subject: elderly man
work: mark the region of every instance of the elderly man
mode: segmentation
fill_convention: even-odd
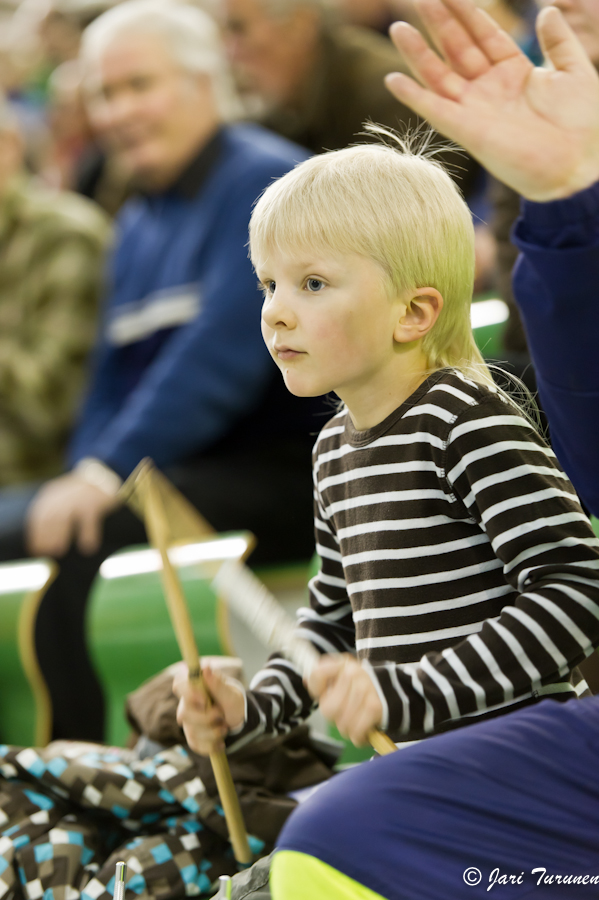
[[[39,658],[53,698],[55,737],[102,738],[102,697],[85,652],[83,626],[86,593],[103,558],[118,547],[145,539],[141,526],[114,496],[121,482],[145,455],[169,471],[175,482],[218,530],[249,528],[258,535],[261,559],[304,558],[312,554],[310,452],[313,432],[318,428],[313,403],[291,398],[280,383],[260,335],[260,297],[245,246],[252,203],[268,183],[306,156],[303,150],[255,126],[226,124],[235,106],[214,23],[196,8],[133,0],[96,19],[85,34],[82,53],[91,113],[105,140],[135,177],[141,193],[125,206],[118,221],[117,244],[110,272],[111,287],[91,387],[70,450],[71,471],[42,487],[27,512],[26,542],[29,553],[58,557],[62,571],[41,606],[36,635]]]

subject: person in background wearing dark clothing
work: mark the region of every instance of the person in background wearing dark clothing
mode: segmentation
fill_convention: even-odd
[[[383,79],[388,70],[402,68],[402,59],[387,39],[368,28],[345,25],[335,18],[322,0],[222,0],[223,31],[226,49],[241,95],[245,98],[249,114],[265,126],[316,153],[343,148],[364,139],[364,123],[368,120],[397,129],[416,126],[418,118],[409,108],[397,104],[384,87]],[[479,186],[480,167],[466,154],[447,151],[440,153],[468,201]]]
[[[217,530],[248,528],[258,536],[257,560],[308,558],[313,552],[310,461],[311,444],[322,419],[312,415],[321,402],[298,401],[288,396],[259,334],[261,298],[246,250],[248,224],[253,202],[272,179],[282,175],[307,155],[302,149],[256,126],[228,124],[236,104],[214,23],[196,8],[133,0],[98,18],[86,33],[82,53],[89,104],[104,125],[103,138],[135,174],[141,193],[125,205],[117,223],[117,242],[110,270],[110,291],[96,352],[92,382],[70,449],[68,473],[45,484],[29,506],[25,527],[0,543],[0,557],[7,559],[27,553],[57,557],[62,571],[41,606],[36,629],[37,650],[54,705],[54,737],[102,739],[102,695],[84,649],[85,598],[101,560],[121,546],[145,540],[141,523],[117,501],[117,488],[144,456],[152,457]]]

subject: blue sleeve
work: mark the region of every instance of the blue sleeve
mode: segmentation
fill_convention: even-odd
[[[166,466],[202,450],[223,436],[235,421],[258,405],[270,379],[275,373],[274,365],[261,337],[260,314],[262,300],[247,252],[248,226],[252,204],[268,181],[266,176],[249,178],[245,176],[241,189],[228,191],[229,202],[221,207],[213,228],[213,237],[208,253],[209,259],[201,275],[201,311],[193,321],[173,332],[117,414],[108,421],[99,435],[77,441],[73,448],[72,462],[83,455],[98,457],[124,478],[144,456],[151,456],[158,466]],[[92,388],[87,407],[94,405],[94,418],[104,402]],[[80,432],[85,437],[85,415]],[[100,350],[99,368],[104,361]]]
[[[521,312],[536,373],[540,397],[549,421],[554,450],[582,499],[594,514],[599,515],[599,470],[596,462],[599,449],[599,183],[585,191],[563,200],[540,204],[524,201],[521,216],[515,226],[513,238],[521,253],[514,272],[514,292]]]
[[[106,341],[106,319],[109,309],[110,286],[114,284],[119,256],[127,255],[126,246],[127,235],[137,228],[140,218],[140,207],[136,198],[130,198],[120,212],[115,222],[113,250],[109,256],[106,276],[107,294],[104,298],[104,306],[96,343],[90,360],[90,379],[69,445],[67,455],[67,463],[70,468],[79,460],[85,457],[94,455],[94,444],[119,410],[122,387],[118,365],[115,365],[114,348]]]

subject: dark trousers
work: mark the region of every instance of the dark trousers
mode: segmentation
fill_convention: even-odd
[[[215,453],[169,470],[165,473],[217,531],[251,530],[259,540],[250,562],[260,564],[309,559],[314,551],[312,515],[312,488],[309,447],[279,440],[254,447]],[[85,635],[86,602],[91,585],[103,560],[124,546],[147,541],[145,530],[140,520],[125,507],[106,517],[103,542],[98,553],[87,557],[73,548],[59,561],[60,573],[42,601],[36,623],[36,646],[39,662],[51,695],[53,710],[53,738],[102,741],[104,733],[104,706],[102,690],[88,656]],[[0,561],[27,557],[22,522],[10,532],[0,533]]]
[[[388,900],[481,900],[490,897],[499,900],[590,900],[599,896],[599,697],[563,702],[552,700],[429,739],[335,776],[293,812],[277,841],[278,848],[312,855]]]

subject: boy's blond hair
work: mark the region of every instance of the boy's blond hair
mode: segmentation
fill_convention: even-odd
[[[430,371],[449,366],[462,370],[468,377],[492,386],[493,381],[472,336],[470,312],[474,275],[474,232],[471,215],[455,183],[438,162],[410,149],[409,142],[379,127],[370,129],[396,141],[396,147],[368,143],[312,157],[269,186],[256,205],[250,223],[250,249],[253,262],[264,261],[271,247],[297,252],[327,249],[342,253],[355,253],[376,261],[388,275],[391,290],[400,295],[412,289],[429,286],[440,291],[445,305],[432,329],[422,340]]]

